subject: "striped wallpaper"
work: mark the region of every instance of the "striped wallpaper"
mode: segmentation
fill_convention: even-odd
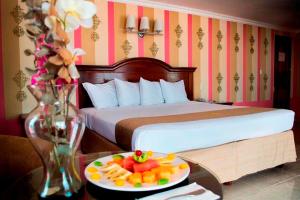
[[[114,63],[125,58],[143,56],[156,58],[166,62],[175,67],[196,67],[197,69],[194,75],[194,94],[197,99],[224,101],[233,101],[240,105],[271,105],[272,99],[273,64],[272,60],[274,47],[274,30],[233,22],[206,17],[171,11],[101,0],[93,0],[98,8],[97,15],[94,19],[94,27],[90,29],[78,29],[71,37],[71,45],[83,48],[88,54],[78,60],[77,64],[105,65]],[[3,0],[1,4],[2,38],[6,39],[2,41],[3,55],[3,80],[5,103],[4,109],[6,118],[12,118],[21,113],[29,112],[35,104],[34,100],[25,87],[20,86],[14,78],[20,71],[25,73],[25,82],[28,77],[25,71],[25,67],[32,66],[32,60],[23,54],[24,49],[33,46],[25,35],[19,37],[12,33],[17,24],[10,12],[18,5],[24,9],[24,4],[19,0]],[[143,16],[148,16],[152,25],[155,19],[161,19],[164,23],[163,35],[147,35],[143,38],[139,38],[137,34],[125,32],[126,15],[134,15],[137,19]],[[27,97],[22,99],[16,97],[22,90]],[[21,27],[25,22],[20,22]]]
[[[99,35],[99,39],[95,43],[91,38],[92,30],[80,30],[75,33],[76,42],[87,51],[87,56],[83,57],[78,63],[91,64],[111,64],[125,58],[141,56],[157,58],[166,62],[173,66],[187,67],[192,66],[197,68],[194,79],[195,83],[194,88],[195,98],[201,98],[206,100],[231,101],[241,103],[265,101],[270,101],[271,97],[272,65],[271,61],[274,43],[274,32],[269,29],[216,19],[171,11],[100,0],[95,0],[98,7],[98,16],[101,22],[96,31]],[[164,31],[163,36],[159,36],[147,35],[143,38],[139,38],[136,34],[125,32],[126,16],[130,14],[135,16],[138,20],[141,16],[148,16],[152,25],[155,19],[159,19],[164,21]],[[157,52],[153,51],[154,48]]]

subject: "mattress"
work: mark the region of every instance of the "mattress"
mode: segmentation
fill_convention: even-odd
[[[171,152],[181,152],[196,149],[212,147],[231,142],[253,138],[261,137],[278,133],[292,129],[294,118],[294,112],[289,110],[279,109],[271,111],[240,116],[227,117],[223,118],[171,123],[162,123],[147,125],[135,129],[132,139],[132,150],[140,149],[145,150],[149,150],[166,153]],[[135,106],[95,109],[97,108],[85,108],[80,110],[85,114],[86,126],[100,134],[112,142],[116,143],[115,132],[115,127],[118,122],[124,119],[140,117],[145,117],[171,115],[219,110],[236,108],[236,106],[230,106],[190,101],[190,102],[171,104],[163,104],[147,106]]]

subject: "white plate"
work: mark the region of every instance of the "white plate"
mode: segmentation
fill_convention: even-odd
[[[146,191],[157,190],[173,186],[181,182],[187,178],[190,172],[190,168],[189,167],[185,169],[181,169],[179,173],[175,174],[172,175],[171,179],[168,183],[164,185],[150,184],[143,183],[143,187],[135,187],[131,184],[127,182],[126,182],[124,186],[116,186],[114,182],[106,178],[100,170],[99,171],[100,176],[101,174],[101,180],[97,181],[90,179],[91,173],[86,170],[90,167],[95,167],[99,169],[102,167],[95,166],[94,162],[96,161],[100,161],[104,166],[108,162],[112,160],[112,154],[111,156],[107,156],[96,160],[89,164],[85,169],[84,174],[88,181],[100,187],[107,189],[121,191]],[[176,157],[173,162],[172,165],[178,165],[184,163],[188,164],[183,160],[176,156]],[[153,158],[160,157],[164,157],[168,154],[157,153],[153,153],[152,159]],[[118,155],[122,155],[125,157],[130,156],[134,153],[133,152],[130,152],[126,153],[122,153]]]

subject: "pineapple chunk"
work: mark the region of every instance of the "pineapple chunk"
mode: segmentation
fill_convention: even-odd
[[[158,174],[159,179],[170,179],[171,177],[171,172],[168,170],[165,169],[161,170]]]
[[[179,166],[175,166],[171,167],[171,173],[174,174],[178,173],[180,169],[179,170]]]
[[[107,178],[112,180],[115,181],[120,179],[121,180],[126,180],[128,176],[130,176],[132,173],[129,171],[121,167],[120,165],[116,164],[111,164],[113,165],[109,165],[102,168],[101,171],[102,171],[106,174],[104,174]]]
[[[156,179],[155,173],[148,171],[147,171],[143,173],[143,182],[146,183],[153,183],[157,180]]]
[[[141,173],[134,173],[128,177],[128,182],[129,182],[134,185],[138,183],[142,183],[142,177]]]

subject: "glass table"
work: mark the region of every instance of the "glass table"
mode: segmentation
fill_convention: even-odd
[[[191,172],[187,179],[180,183],[174,186],[165,189],[153,191],[141,192],[126,192],[116,191],[104,189],[94,185],[86,180],[84,176],[84,170],[87,165],[98,158],[122,152],[99,152],[101,153],[83,154],[76,157],[76,162],[78,166],[79,171],[84,183],[84,187],[82,187],[81,191],[74,197],[80,200],[109,199],[113,199],[132,200],[153,194],[189,184],[195,182],[210,190],[221,197],[219,198],[223,200],[222,186],[214,176],[208,171],[197,164],[187,161],[191,168]],[[40,199],[37,191],[42,180],[43,175],[43,171],[42,167],[34,170],[22,177],[5,192],[3,199],[26,200],[24,199],[33,200]]]

